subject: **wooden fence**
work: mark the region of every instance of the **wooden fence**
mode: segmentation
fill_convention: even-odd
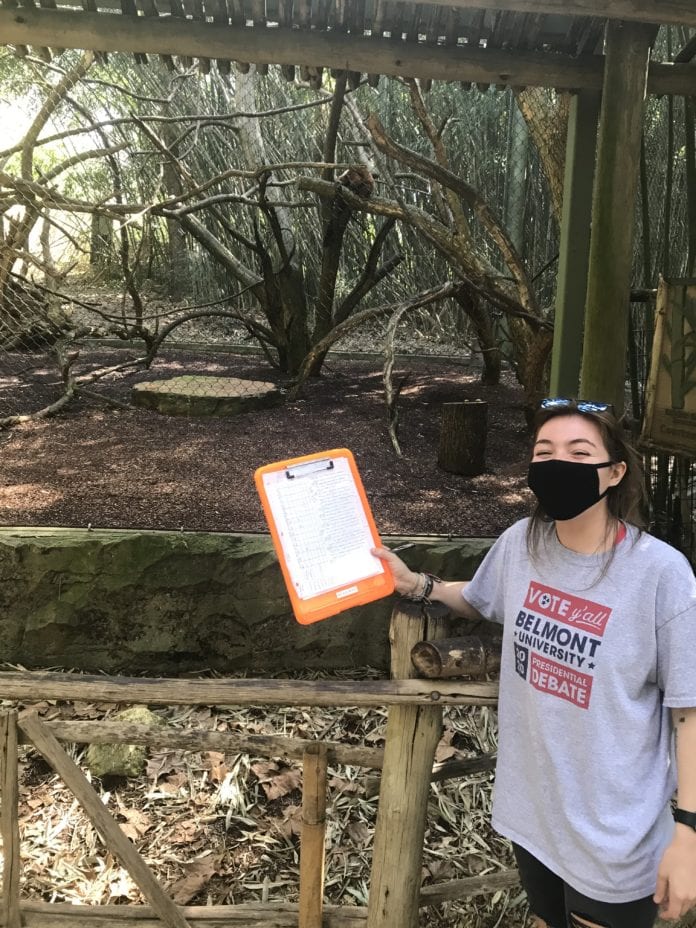
[[[511,870],[421,888],[422,850],[430,781],[493,768],[494,758],[489,756],[433,766],[445,705],[495,705],[498,685],[488,682],[414,679],[410,651],[419,641],[445,639],[448,625],[445,609],[399,602],[391,620],[392,679],[388,681],[206,680],[146,679],[31,672],[0,672],[0,698],[24,704],[47,699],[159,705],[275,705],[389,707],[384,750],[275,735],[252,735],[196,730],[169,730],[126,722],[42,720],[32,708],[4,710],[0,715],[0,826],[4,855],[0,924],[5,928],[153,928],[220,928],[233,925],[248,928],[416,928],[419,908],[515,885],[518,873]],[[303,759],[303,781],[299,903],[179,907],[173,902],[60,742],[146,744],[154,748],[194,751],[247,752]],[[85,906],[24,901],[20,897],[20,845],[18,819],[18,743],[31,743],[64,781],[111,852],[121,862],[149,904]],[[323,905],[327,767],[332,762],[382,770],[368,908]]]

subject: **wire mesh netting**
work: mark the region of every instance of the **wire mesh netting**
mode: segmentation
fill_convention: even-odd
[[[509,340],[497,345],[497,329],[505,330],[504,309],[525,287],[534,292],[535,312],[548,313],[552,304],[558,204],[547,193],[546,170],[563,152],[563,104],[554,95],[524,92],[526,119],[511,92],[435,88],[425,95],[414,82],[383,81],[379,91],[366,86],[346,87],[345,76],[332,78],[324,90],[285,82],[275,68],[267,74],[172,73],[155,65],[133,72],[128,60],[114,55],[107,67],[66,52],[57,63],[4,58],[6,104],[19,113],[13,141],[4,151],[2,257],[3,271],[2,366],[10,381],[3,400],[2,415],[35,414],[46,398],[20,388],[24,378],[51,380],[57,401],[111,375],[87,363],[93,342],[142,348],[142,357],[129,362],[133,371],[147,368],[157,380],[157,353],[174,345],[232,349],[252,345],[267,358],[269,369],[287,381],[319,369],[328,348],[380,349],[390,311],[405,301],[409,313],[395,330],[397,350],[483,358],[496,376],[504,356],[516,363]],[[495,304],[474,287],[421,309],[414,297],[461,275],[485,276]],[[209,380],[171,386],[200,395],[229,392],[233,386]],[[532,144],[528,125],[538,119],[537,137],[552,123],[558,137],[555,151]],[[533,284],[505,263],[507,247],[532,269]],[[453,191],[436,182],[432,166],[445,168],[463,186]],[[404,151],[380,150],[374,138],[381,130]],[[480,205],[487,207],[483,223],[476,215]],[[351,196],[370,203],[361,210]],[[258,395],[257,383],[245,392]]]
[[[0,59],[4,111],[13,113],[12,131],[4,138],[0,240],[0,419],[3,425],[55,412],[75,398],[141,405],[173,414],[225,414],[283,402],[304,378],[320,372],[330,351],[377,352],[387,359],[410,354],[466,361],[490,385],[509,367],[531,406],[544,391],[544,364],[551,347],[569,96],[545,89],[503,90],[381,78],[378,88],[344,73],[303,73],[290,82],[281,68],[201,74],[190,66],[172,70],[154,62],[136,69],[125,55],[94,61],[90,55],[67,51],[50,63],[28,55],[20,61],[6,52]],[[634,289],[627,377],[630,415],[640,421],[652,337],[653,293],[659,276],[692,272],[695,249],[686,166],[693,148],[693,108],[680,97],[650,98],[645,109],[640,190],[636,207]],[[665,59],[687,36],[663,29],[655,51]],[[385,379],[395,448],[399,388]],[[260,360],[252,375],[238,359],[251,353]]]

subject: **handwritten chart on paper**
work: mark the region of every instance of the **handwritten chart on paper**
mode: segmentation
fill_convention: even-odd
[[[294,588],[300,599],[307,599],[349,584],[384,573],[381,562],[370,553],[374,540],[347,458],[340,458],[316,463],[303,470],[298,468],[295,476],[289,478],[286,470],[263,474],[264,489],[274,513],[277,529]]]

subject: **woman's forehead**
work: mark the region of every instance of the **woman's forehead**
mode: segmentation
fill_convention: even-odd
[[[543,424],[538,430],[535,443],[542,441],[549,441],[553,443],[567,443],[579,440],[592,443],[595,447],[603,447],[604,443],[600,430],[594,422],[585,415],[566,415],[553,417]]]

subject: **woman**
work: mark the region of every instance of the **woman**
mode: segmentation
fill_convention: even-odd
[[[443,602],[459,615],[504,623],[499,705],[500,737],[492,825],[512,841],[521,877],[539,928],[650,928],[658,914],[676,920],[696,903],[696,583],[687,560],[673,548],[642,532],[640,515],[644,492],[640,465],[609,405],[561,399],[544,400],[537,415],[528,481],[539,502],[532,518],[516,523],[497,540],[470,582],[448,582],[413,572],[387,548],[374,549],[392,569],[399,594]],[[678,806],[674,821],[669,806],[676,785]],[[676,773],[671,733],[676,730]]]

